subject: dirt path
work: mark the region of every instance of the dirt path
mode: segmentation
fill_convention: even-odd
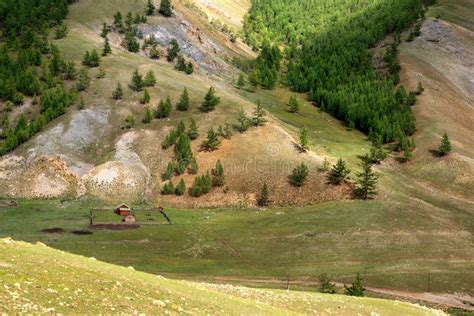
[[[413,292],[375,287],[365,286],[366,290],[375,294],[384,296],[390,299],[395,299],[415,303],[426,304],[431,307],[444,308],[459,308],[474,312],[474,297],[466,294],[430,293]],[[263,286],[277,286],[281,288],[291,288],[293,286],[318,288],[319,284],[318,281],[302,279],[293,280],[272,278],[252,278],[233,276],[194,276],[174,274],[170,274],[165,277],[177,279],[185,279],[195,281],[222,283],[233,283],[241,285],[262,287]],[[337,287],[343,288],[345,283],[334,282]]]

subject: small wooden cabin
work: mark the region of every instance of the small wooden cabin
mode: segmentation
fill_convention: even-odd
[[[127,216],[132,214],[132,210],[130,206],[126,204],[121,204],[115,208],[115,213],[121,216]]]

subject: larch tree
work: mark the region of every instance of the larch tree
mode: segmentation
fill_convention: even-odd
[[[345,161],[341,158],[340,158],[330,171],[328,177],[328,179],[331,184],[338,185],[342,183],[347,177],[350,173],[350,171],[347,166]]]
[[[362,160],[362,171],[356,174],[357,178],[356,180],[357,186],[354,192],[358,198],[365,199],[365,200],[371,198],[377,194],[376,186],[377,186],[378,175],[372,171],[372,163],[370,157],[366,155]]]
[[[439,145],[438,149],[438,153],[440,156],[444,156],[448,155],[451,152],[452,148],[450,140],[446,132],[445,132],[442,138],[441,144]]]
[[[299,141],[299,146],[301,151],[304,152],[308,151],[309,149],[308,133],[308,129],[305,127],[304,127],[300,130]]]
[[[161,0],[161,1],[159,9],[159,13],[166,17],[171,17],[172,15],[172,9],[171,0]]]
[[[216,93],[214,87],[210,87],[200,107],[201,112],[209,112],[213,111],[220,101],[220,98],[216,96]]]
[[[261,126],[267,121],[265,118],[266,114],[266,111],[264,110],[260,100],[258,100],[257,104],[254,110],[252,120],[253,123],[255,127]]]
[[[190,103],[188,91],[186,87],[183,90],[182,94],[181,94],[179,102],[176,105],[176,109],[179,111],[186,111],[189,109],[189,105]]]

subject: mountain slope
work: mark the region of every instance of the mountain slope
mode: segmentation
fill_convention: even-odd
[[[127,268],[111,265],[90,258],[69,254],[49,248],[40,243],[35,245],[4,238],[0,240],[0,310],[9,313],[114,313],[219,314],[231,315],[252,314],[292,315],[305,313],[351,315],[358,313],[369,315],[373,314],[394,315],[444,315],[442,312],[406,303],[376,299],[271,290],[254,290],[237,287],[218,286],[165,279],[161,277],[134,271],[131,267]]]

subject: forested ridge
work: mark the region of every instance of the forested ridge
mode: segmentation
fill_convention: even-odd
[[[73,63],[67,63],[61,59],[58,48],[50,42],[50,29],[56,27],[56,39],[66,35],[67,30],[61,23],[68,13],[68,5],[73,0],[2,0],[0,4],[0,102],[2,113],[0,155],[13,149],[39,131],[47,122],[64,113],[66,108],[73,102],[76,94],[75,90],[66,91],[63,86],[63,80],[74,80],[77,74]],[[14,124],[10,121],[9,114],[14,106],[20,106],[25,102],[25,97],[31,97],[32,104],[39,107],[39,114],[28,121],[25,115],[21,114]]]
[[[286,73],[283,81],[293,90],[299,92],[307,92],[311,101],[315,101],[321,108],[347,123],[350,127],[358,129],[368,134],[371,139],[382,142],[398,141],[405,148],[409,142],[406,137],[415,131],[415,121],[406,97],[401,93],[396,94],[394,85],[398,83],[398,74],[399,66],[394,57],[387,58],[393,61],[394,76],[385,79],[372,69],[372,58],[370,49],[388,34],[400,32],[424,16],[424,9],[420,0],[252,0],[251,8],[244,22],[244,32],[246,40],[254,49],[269,47],[273,44],[283,46],[287,63]],[[250,77],[256,79],[263,88],[270,88],[264,83],[266,79],[261,70],[261,64],[258,59]],[[389,54],[396,55],[396,45]]]

